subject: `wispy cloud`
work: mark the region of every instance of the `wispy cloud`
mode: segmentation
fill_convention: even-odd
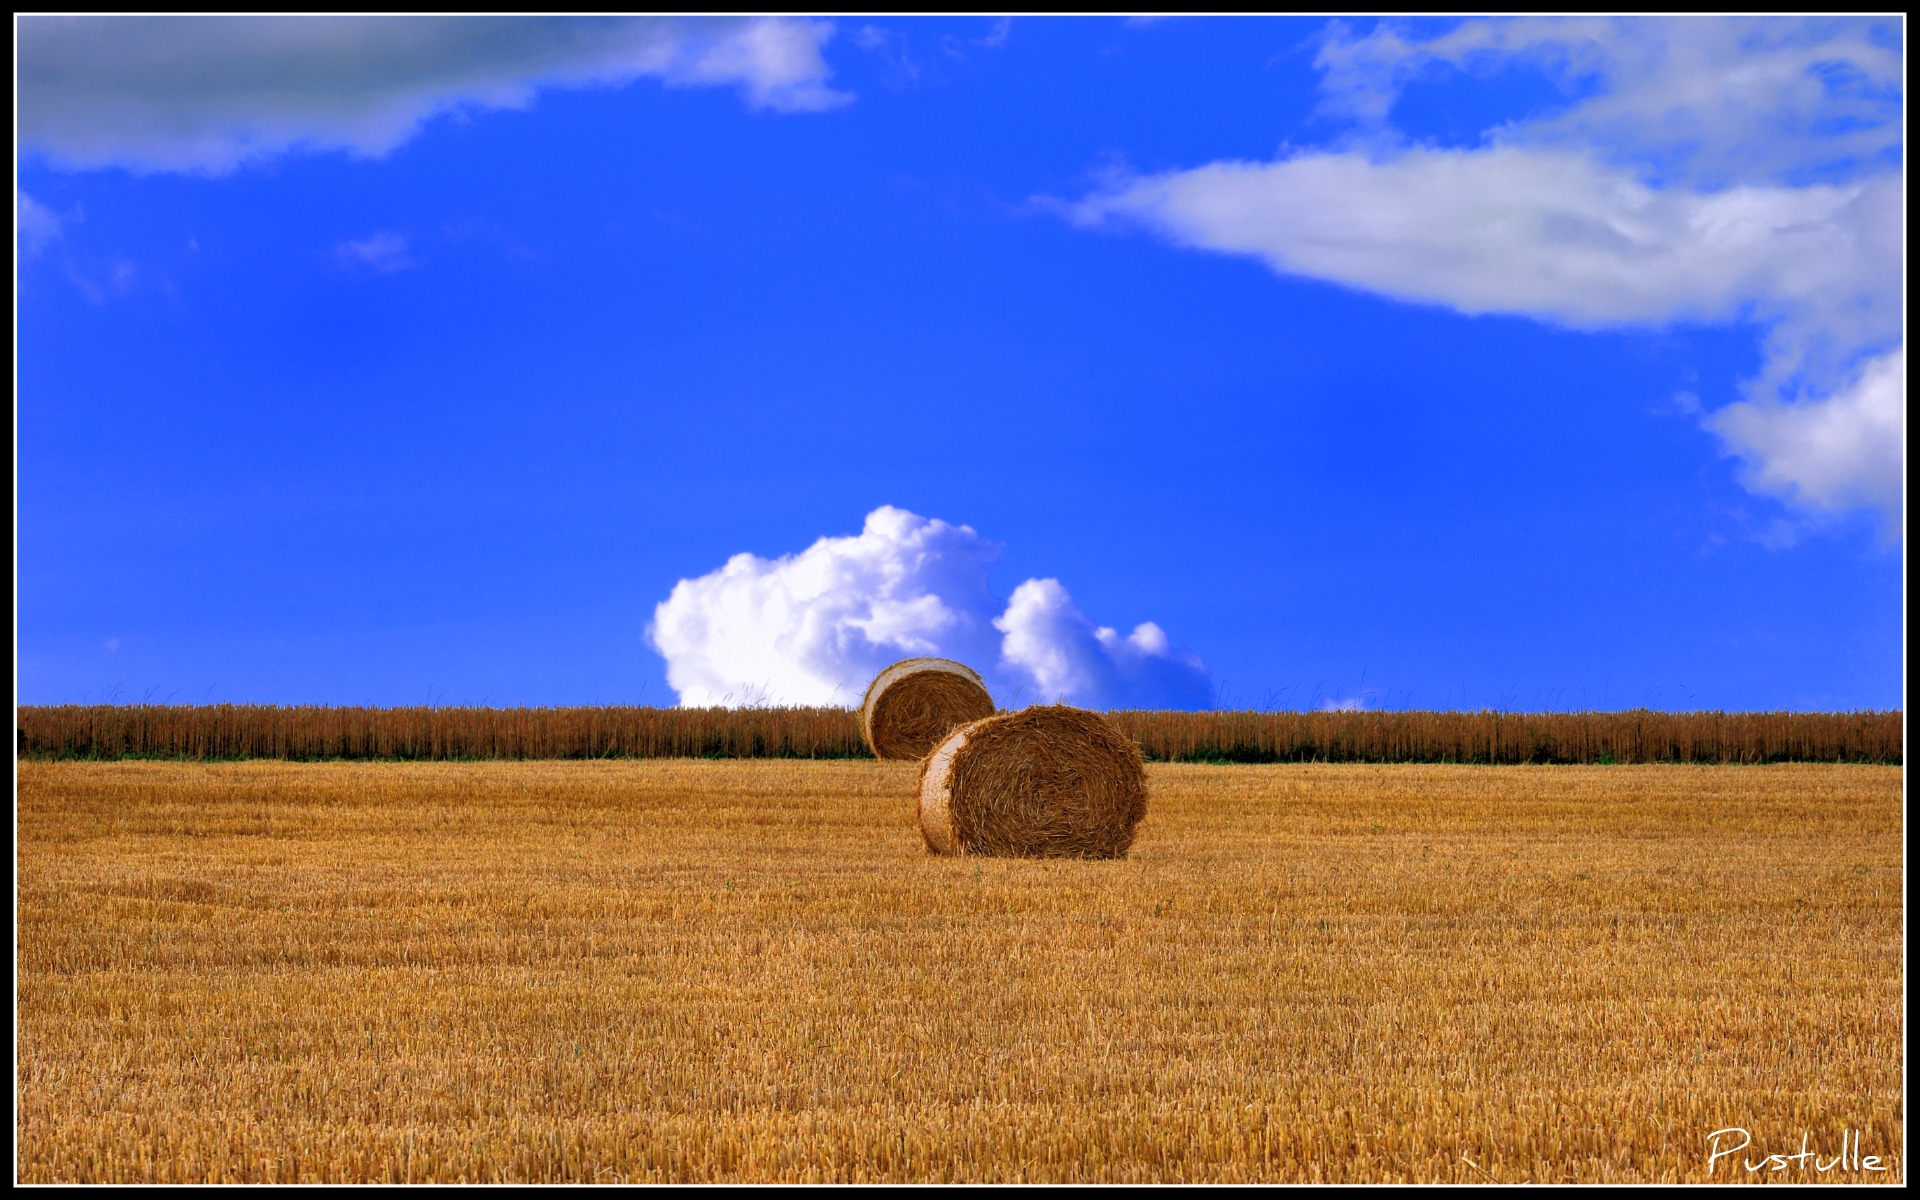
[[[1467,313],[1512,313],[1581,329],[1754,321],[1767,328],[1766,364],[1739,404],[1700,417],[1745,462],[1754,489],[1824,510],[1875,505],[1899,526],[1905,406],[1890,411],[1882,397],[1904,391],[1903,188],[1899,171],[1900,55],[1883,22],[1707,19],[1561,20],[1466,21],[1442,37],[1416,41],[1389,23],[1360,38],[1335,24],[1319,50],[1327,110],[1355,123],[1347,144],[1261,162],[1225,161],[1148,176],[1120,175],[1064,211],[1082,225],[1143,227],[1185,247],[1257,257],[1274,270]],[[1407,144],[1390,123],[1400,92],[1413,77],[1447,69],[1488,73],[1521,64],[1543,71],[1569,90],[1565,108],[1488,130],[1482,144],[1458,149]]]
[[[1463,21],[1445,34],[1420,40],[1390,21],[1357,38],[1342,22],[1331,23],[1315,60],[1323,75],[1323,112],[1352,119],[1366,133],[1393,139],[1392,111],[1409,83],[1456,72],[1487,76],[1518,70],[1536,70],[1563,90],[1565,105],[1487,129],[1488,143],[1575,152],[1672,181],[1713,188],[1760,181],[1803,182],[1815,173],[1892,167],[1900,159],[1904,64],[1898,23],[1890,19],[1715,17],[1538,17]]]
[[[173,295],[174,287],[167,275],[124,254],[88,252],[74,246],[68,228],[80,222],[84,214],[78,205],[64,212],[55,211],[22,190],[16,188],[16,218],[21,260],[36,259],[46,252],[52,261],[49,265],[93,305],[105,305],[143,290]]]
[[[899,31],[872,24],[865,24],[852,33],[853,44],[860,49],[878,57],[883,67],[887,85],[893,87],[909,87],[918,83],[922,75],[922,67],[912,54],[907,36]]]
[[[1122,218],[1149,227],[1185,246],[1257,256],[1278,272],[1325,279],[1400,299],[1442,305],[1467,313],[1514,313],[1586,329],[1692,320],[1725,321],[1753,311],[1844,310],[1897,300],[1898,275],[1875,258],[1898,233],[1898,179],[1851,186],[1746,187],[1715,193],[1653,188],[1581,156],[1503,148],[1472,151],[1415,148],[1381,159],[1362,152],[1304,153],[1276,162],[1221,162],[1165,175],[1125,179],[1080,203],[1075,215],[1092,225]],[[1891,313],[1871,311],[1897,331],[1897,301]]]
[[[17,116],[20,147],[63,167],[216,173],[295,150],[341,150],[360,155],[382,156],[413,137],[428,119],[453,110],[525,108],[543,88],[619,87],[646,77],[671,87],[734,86],[753,109],[816,113],[853,99],[828,85],[831,72],[820,51],[833,32],[831,23],[782,17],[728,18],[268,16],[204,17],[22,17],[17,22]]]
[[[380,273],[392,273],[418,265],[410,254],[408,240],[400,234],[382,231],[363,239],[344,241],[336,246],[334,252],[336,260],[344,266],[364,267]]]
[[[48,244],[62,237],[66,221],[78,219],[56,213],[23,191],[16,188],[16,223],[23,257],[37,256]]]
[[[771,559],[740,553],[709,574],[680,581],[655,611],[648,639],[666,660],[668,680],[684,704],[856,704],[876,672],[899,658],[928,655],[956,658],[980,670],[1004,704],[1064,700],[1096,707],[1205,708],[1211,697],[1211,679],[1199,658],[1174,648],[1158,624],[1141,622],[1128,636],[1089,621],[1057,579],[1028,579],[1003,606],[988,586],[987,572],[999,549],[969,528],[886,506],[872,511],[859,535],[821,538],[802,552]]]
[[[91,304],[100,305],[131,295],[142,283],[143,272],[137,262],[117,255],[103,264],[88,268],[69,261],[64,270],[69,281]]]

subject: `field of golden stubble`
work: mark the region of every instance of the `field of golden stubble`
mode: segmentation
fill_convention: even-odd
[[[913,763],[656,760],[588,763],[370,764],[20,764],[18,794],[18,1177],[25,1180],[1703,1180],[1711,1131],[1747,1128],[1752,1148],[1717,1164],[1712,1178],[1904,1180],[1901,768],[1864,766],[1674,767],[1153,766],[1152,808],[1130,859],[1110,863],[928,858],[913,821]],[[1848,1130],[1891,1171],[1831,1169]],[[1764,1155],[1801,1151],[1820,1155],[1766,1171]]]

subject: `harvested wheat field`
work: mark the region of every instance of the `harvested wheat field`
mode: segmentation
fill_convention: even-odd
[[[1904,1180],[1901,769],[1842,765],[1719,767],[1149,766],[1152,801],[1129,857],[1111,862],[930,857],[915,822],[915,763],[655,760],[563,763],[20,763],[18,790],[17,1175],[24,1180],[1705,1180],[1710,1132],[1743,1127],[1752,1146],[1716,1163],[1713,1179]]]

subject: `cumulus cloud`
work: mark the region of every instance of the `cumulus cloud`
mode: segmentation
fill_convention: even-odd
[[[1873,504],[1899,522],[1899,487],[1889,487],[1883,413],[1849,381],[1886,378],[1885,363],[1904,363],[1904,213],[1900,169],[1901,55],[1884,22],[1859,21],[1530,19],[1464,22],[1440,38],[1413,40],[1389,24],[1357,39],[1336,24],[1319,53],[1328,110],[1357,123],[1349,143],[1259,162],[1227,161],[1151,175],[1120,175],[1065,210],[1082,225],[1142,227],[1184,247],[1257,257],[1274,270],[1473,314],[1510,313],[1582,329],[1751,320],[1767,328],[1765,365],[1740,404],[1701,418],[1747,461],[1755,489],[1823,510]],[[1390,116],[1405,86],[1438,70],[1494,71],[1521,64],[1543,71],[1568,88],[1565,108],[1492,128],[1476,147],[1410,145],[1391,131]],[[1784,435],[1817,429],[1823,449],[1813,453]],[[1894,443],[1895,479],[1904,454]]]
[[[1158,625],[1143,622],[1127,636],[1087,620],[1057,579],[1026,580],[1003,607],[988,585],[988,570],[1000,549],[971,529],[884,505],[869,514],[859,535],[822,538],[803,551],[773,559],[739,553],[713,573],[680,581],[656,610],[647,638],[666,661],[668,680],[684,705],[804,704],[856,705],[877,671],[903,657],[936,656],[958,659],[980,670],[1002,704],[1063,700],[1092,707],[1203,707],[1211,697],[1211,681],[1200,659],[1174,648]]]
[[[433,116],[458,109],[525,108],[542,88],[620,86],[644,77],[672,86],[736,86],[752,107],[784,112],[820,111],[852,99],[830,87],[821,48],[833,31],[829,23],[780,17],[750,19],[515,17],[254,16],[90,17],[21,17],[17,22],[17,122],[19,146],[64,167],[219,173],[298,148],[381,156],[409,139]]]
[[[1064,698],[1095,707],[1198,709],[1211,701],[1211,680],[1199,658],[1174,649],[1158,624],[1144,621],[1123,638],[1113,627],[1097,627],[1077,607],[1058,579],[1030,579],[1015,588],[1004,613],[992,623],[1003,635],[1001,654],[1002,675],[1032,700]]]
[[[1849,384],[1818,400],[1789,404],[1767,396],[1731,404],[1708,417],[1708,425],[1749,463],[1750,486],[1814,508],[1832,512],[1863,505],[1875,505],[1902,520],[1905,419],[1905,347],[1869,360]]]

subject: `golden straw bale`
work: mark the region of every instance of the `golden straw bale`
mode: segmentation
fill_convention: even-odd
[[[922,769],[919,812],[923,836],[934,854],[1087,858],[1117,858],[1126,855],[1147,805],[1146,776],[1138,747],[1107,718],[1086,710],[1063,706],[1039,706],[978,720],[955,731],[925,759]]]
[[[861,730],[870,749],[880,759],[920,759],[957,726],[992,715],[996,707],[979,675],[961,663],[939,658],[914,658],[898,662],[884,669],[869,686],[861,708]]]

